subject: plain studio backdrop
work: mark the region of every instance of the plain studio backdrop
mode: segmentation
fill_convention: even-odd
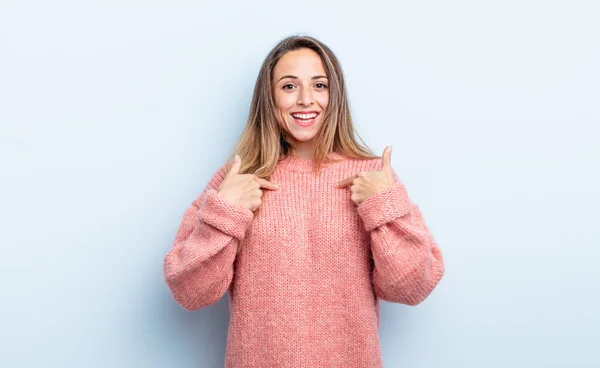
[[[175,1],[3,1],[0,7],[0,285],[0,367],[223,367],[229,316],[228,295],[201,311],[187,312],[174,302],[162,278],[162,263],[185,211],[226,157],[245,124],[255,79],[265,55],[281,39],[294,33],[315,36],[330,46],[340,59],[347,78],[351,106],[359,134],[378,155],[389,144],[393,145],[392,165],[422,211],[443,252],[447,274],[427,300],[415,307],[382,302],[381,343],[384,367],[599,367],[600,231],[598,210],[600,205],[600,70],[600,5],[593,1],[504,0],[500,1],[317,1],[287,2],[262,0],[233,2]]]

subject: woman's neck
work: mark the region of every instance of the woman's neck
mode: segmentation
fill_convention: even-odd
[[[308,147],[307,146],[303,147],[302,146],[291,149],[288,154],[289,156],[293,156],[304,160],[312,160],[314,157],[313,151],[313,147],[312,146]]]

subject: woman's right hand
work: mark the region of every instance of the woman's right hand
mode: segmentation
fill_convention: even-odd
[[[236,154],[232,166],[222,182],[218,189],[218,194],[237,206],[245,209],[249,209],[254,212],[261,206],[263,193],[261,188],[276,190],[278,189],[278,185],[258,177],[252,174],[239,174],[239,170],[241,165],[241,158]]]

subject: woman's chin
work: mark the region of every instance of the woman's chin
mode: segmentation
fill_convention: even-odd
[[[299,143],[302,142],[306,142],[310,141],[315,137],[313,136],[294,136],[293,135],[294,141]]]
[[[289,125],[289,130],[294,138],[299,141],[305,141],[313,139],[316,135],[318,131],[318,124],[315,124],[308,128],[303,127],[296,125],[293,123]]]
[[[291,130],[291,135],[295,141],[302,142],[304,142],[312,140],[316,135],[316,131],[312,131],[308,132],[309,131],[303,131]]]

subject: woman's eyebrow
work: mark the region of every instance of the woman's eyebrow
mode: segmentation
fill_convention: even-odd
[[[286,78],[294,79],[298,79],[298,77],[293,75],[283,75],[278,81],[278,82]],[[315,80],[316,79],[322,79],[320,78],[328,79],[327,76],[319,75],[315,76],[314,75],[311,79]]]

